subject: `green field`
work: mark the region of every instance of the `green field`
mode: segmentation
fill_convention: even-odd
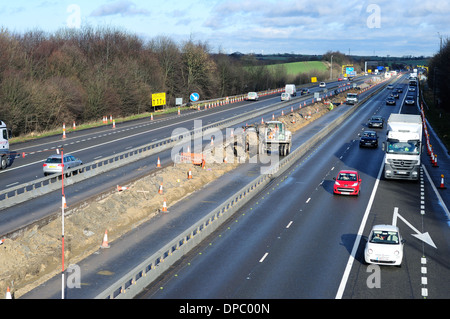
[[[266,66],[270,69],[273,68],[278,65],[286,66],[285,67],[288,75],[296,75],[302,73],[306,73],[315,70],[320,72],[328,70],[327,66],[321,61],[307,61],[303,62],[296,62],[280,64],[272,65],[270,65]]]

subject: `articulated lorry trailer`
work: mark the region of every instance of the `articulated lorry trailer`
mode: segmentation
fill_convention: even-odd
[[[386,140],[383,144],[383,148],[385,152],[384,175],[385,179],[395,179],[418,180],[419,176],[419,171],[421,163],[421,153],[423,148],[422,143],[422,135],[423,127],[422,120],[420,115],[402,114],[391,114],[387,122],[387,127],[388,131]]]

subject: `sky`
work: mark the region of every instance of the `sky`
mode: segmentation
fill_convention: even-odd
[[[36,30],[53,33],[62,28],[105,27],[114,27],[139,36],[145,41],[161,36],[166,36],[180,44],[190,39],[208,43],[211,52],[220,52],[229,54],[234,52],[264,54],[290,53],[299,54],[323,54],[329,51],[337,51],[352,55],[369,55],[398,57],[407,56],[432,56],[438,52],[441,39],[445,40],[450,37],[450,0],[349,0],[345,1],[325,0],[141,0],[0,0],[0,27],[9,31],[19,33]]]

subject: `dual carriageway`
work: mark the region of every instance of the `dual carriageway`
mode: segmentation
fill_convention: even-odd
[[[367,119],[374,114],[382,115],[386,120],[392,112],[418,113],[417,107],[403,107],[404,92],[395,106],[384,105],[389,90],[384,89],[371,97],[352,114],[337,128],[243,207],[219,229],[161,278],[145,289],[138,298],[274,298],[279,299],[302,298],[386,298],[391,299],[448,298],[450,256],[449,251],[448,215],[444,201],[436,195],[431,178],[434,169],[425,160],[420,182],[386,181],[381,176],[384,153],[379,149],[359,149],[357,136],[367,125]],[[115,130],[101,128],[71,133],[63,143],[58,136],[18,145],[17,153],[27,152],[28,156],[16,159],[11,167],[0,173],[4,185],[23,183],[40,177],[44,152],[63,146],[64,150],[88,162],[143,144],[170,136],[172,130],[180,126],[192,129],[193,119],[201,119],[205,125],[243,112],[252,112],[265,106],[279,102],[279,94],[262,98],[259,102],[239,103],[220,108],[185,113],[181,116],[167,116],[156,121],[141,120],[122,124]],[[171,217],[163,217],[132,231],[106,251],[93,255],[81,263],[83,287],[79,289],[67,289],[66,298],[94,298],[155,250],[155,238],[168,241],[171,233],[167,228],[181,229],[211,209],[256,175],[259,167],[247,164],[208,186],[198,202],[171,207]],[[406,240],[404,262],[401,268],[381,267],[381,288],[368,288],[367,280],[370,275],[363,261],[364,240],[373,224],[391,223],[394,209],[423,232],[429,232],[437,249],[410,235],[414,231],[400,220],[397,224]],[[96,194],[138,178],[142,174],[141,167],[152,166],[158,155],[164,165],[171,165],[170,151],[166,151],[113,171],[68,187],[66,191],[72,203],[81,202]],[[55,192],[4,210],[0,215],[1,234],[5,234],[58,210],[61,193]],[[356,198],[332,195],[333,177],[343,168],[357,169],[363,177],[361,195]],[[297,148],[351,106],[343,105],[293,135],[293,148]],[[60,298],[60,276],[26,294],[23,298]],[[394,83],[407,89],[407,82],[403,76]],[[312,98],[309,94],[291,101],[296,104]],[[287,103],[274,114],[290,110],[291,104]],[[113,275],[105,277],[98,274],[106,268]],[[329,90],[342,83],[328,83]],[[382,140],[386,128],[378,132]],[[320,88],[310,88],[311,94]],[[273,111],[264,118],[270,120]]]

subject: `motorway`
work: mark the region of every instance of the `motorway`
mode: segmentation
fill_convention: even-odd
[[[383,90],[357,111],[335,131],[258,195],[207,241],[186,257],[158,282],[146,289],[140,298],[407,298],[423,298],[422,260],[426,257],[429,273],[425,287],[431,299],[449,297],[448,284],[442,281],[449,278],[449,239],[448,224],[442,221],[445,216],[424,175],[427,213],[420,215],[421,183],[386,181],[380,178],[383,156],[381,149],[359,149],[358,134],[365,126],[371,114],[382,114],[386,119],[391,112],[399,112],[400,107],[386,106],[384,102],[388,92]],[[197,218],[235,190],[239,184],[244,184],[253,177],[259,167],[244,165],[237,172],[210,186],[196,202],[189,202],[188,208],[174,207],[171,211],[181,213],[159,218],[154,222],[134,231],[129,242],[119,241],[116,248],[94,255],[81,265],[83,272],[83,288],[68,291],[67,298],[92,298],[108,284],[101,282],[99,273],[106,269],[118,277],[129,267],[151,253],[146,245],[145,237],[167,239],[170,234],[164,234],[164,227],[179,228]],[[362,243],[373,223],[390,223],[395,206],[405,219],[423,231],[429,231],[437,248],[432,247],[409,234],[413,231],[399,221],[399,227],[407,240],[403,268],[381,267],[381,288],[369,289],[366,284],[367,266],[362,263],[362,244],[357,246],[356,255],[352,253],[363,220],[367,221],[362,231]],[[133,145],[141,135],[143,140],[135,143],[148,143],[149,138],[161,138],[170,134],[169,126],[181,126],[180,118],[167,116],[159,130],[143,120],[124,125],[129,129],[121,135],[114,136],[104,128],[70,135],[64,148],[87,161],[116,152],[130,146],[126,136],[133,135]],[[139,168],[153,169],[156,156],[88,182],[72,186],[72,200],[80,201],[95,193],[117,184],[117,180],[137,178]],[[363,180],[361,195],[356,198],[332,195],[333,178],[339,169],[350,167],[360,170]],[[9,223],[5,231],[24,223],[32,206],[42,208],[34,211],[37,216],[59,205],[48,204],[50,195],[26,203],[2,213],[0,217]],[[56,279],[31,292],[24,298],[58,298],[60,285]],[[322,125],[327,125],[325,118],[294,135],[294,147],[298,147]],[[42,159],[24,157],[29,161],[21,166],[28,179],[41,169]],[[18,152],[51,149],[62,142],[56,139],[37,145],[22,145]],[[266,98],[259,102],[242,104],[247,108],[280,101],[277,96]],[[211,121],[230,115],[220,108],[214,111],[201,113],[211,116]],[[170,162],[170,151],[160,155],[165,163]],[[337,115],[348,106],[342,106],[329,114]],[[109,143],[112,136],[123,143]],[[93,135],[102,140],[93,142]],[[347,274],[348,264],[353,265]],[[197,114],[191,118],[185,117],[190,122]],[[190,214],[181,214],[183,209]],[[238,108],[239,103],[229,110]],[[7,178],[14,180],[13,174]]]
[[[194,120],[201,120],[203,126],[235,116],[246,114],[274,104],[280,102],[280,94],[273,96],[265,96],[256,102],[241,102],[199,111],[193,110],[184,112],[179,115],[170,115],[158,116],[153,122],[149,119],[143,119],[116,125],[115,129],[110,125],[88,130],[69,132],[63,140],[61,135],[36,140],[11,146],[12,154],[16,154],[10,166],[6,170],[0,171],[3,189],[30,182],[38,178],[43,177],[42,164],[49,155],[56,153],[56,149],[64,148],[64,154],[71,154],[79,158],[85,163],[92,162],[143,145],[172,136],[174,130],[182,128],[190,130],[194,128]],[[154,171],[158,155],[163,166],[172,164],[171,151],[156,155],[105,175],[66,188],[66,199],[71,206],[88,198],[95,194],[99,194],[113,188],[118,184],[124,184],[142,175],[143,168],[148,174]],[[38,220],[48,217],[58,210],[60,199],[60,192],[56,192],[52,195],[48,195],[10,208],[4,209],[0,215],[0,235],[8,234]],[[311,89],[311,95],[296,98],[292,103],[286,103],[277,111],[266,115],[265,121],[270,120],[273,113],[276,117],[283,111],[288,113],[292,104],[298,105],[300,101],[310,103],[312,98],[312,93],[320,90],[317,86]],[[336,88],[343,83],[339,82],[330,82],[327,89]],[[240,127],[247,123],[240,123],[234,127]],[[259,122],[261,118],[255,118],[253,122]],[[20,156],[25,152],[25,157]]]
[[[401,299],[450,298],[450,244],[448,217],[439,202],[424,172],[420,182],[388,181],[381,177],[383,154],[380,149],[360,149],[358,143],[358,133],[366,127],[367,119],[373,114],[380,114],[386,118],[393,112],[417,113],[417,109],[400,109],[401,102],[394,106],[386,106],[384,102],[388,92],[384,90],[356,112],[336,131],[257,196],[218,232],[214,234],[159,281],[147,288],[140,298],[269,299],[329,298],[372,299]],[[372,225],[383,223],[391,224],[395,208],[408,223],[401,221],[397,223],[406,240],[403,267],[379,267],[379,287],[374,288],[369,284],[372,273],[364,263],[362,254],[366,238]],[[363,182],[360,196],[355,198],[332,195],[333,178],[343,167],[356,169],[361,173]],[[435,247],[413,236],[416,232],[408,225],[412,225],[422,233],[429,232]],[[432,170],[427,161],[423,170]],[[380,131],[380,136],[384,136],[385,128]]]

